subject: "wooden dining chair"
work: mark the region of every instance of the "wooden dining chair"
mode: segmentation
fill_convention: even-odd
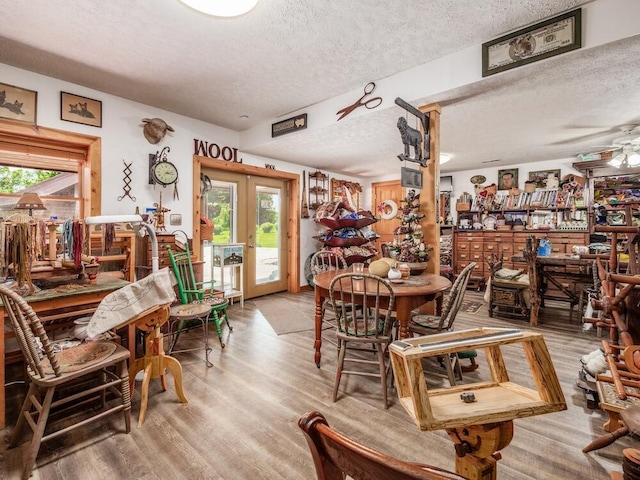
[[[298,421],[299,428],[303,431],[313,459],[318,480],[342,480],[347,476],[355,480],[462,480],[465,478],[455,473],[434,466],[404,461],[377,451],[361,444],[330,427],[325,417],[316,410],[305,414]]]
[[[346,269],[348,265],[343,256],[336,252],[327,250],[320,250],[313,255],[310,262],[310,266],[313,276],[326,271]],[[329,309],[335,314],[339,313],[334,311],[333,306],[330,299],[326,299],[323,303],[321,309],[321,319],[322,323],[335,329],[337,325],[333,320],[325,320],[325,312]],[[329,342],[336,344],[336,342],[330,339]]]
[[[430,335],[452,330],[454,322],[462,304],[468,283],[473,271],[476,266],[476,262],[471,262],[463,269],[454,282],[443,302],[441,314],[440,315],[420,313],[420,309],[414,310],[408,326],[409,331],[413,334],[422,335]],[[456,384],[455,376],[462,380],[462,371],[459,360],[458,354],[454,353],[449,360],[442,359],[451,387]],[[474,358],[470,354],[468,358]]]
[[[109,341],[100,341],[85,343],[56,352],[39,318],[24,299],[4,285],[0,285],[0,298],[25,360],[29,388],[9,443],[9,448],[17,447],[25,423],[31,428],[33,435],[24,460],[22,478],[27,479],[31,474],[42,442],[53,438],[97,420],[109,414],[123,412],[126,433],[130,433],[131,401],[127,363],[130,353],[126,348]],[[51,429],[54,423],[49,420],[58,416],[65,422],[56,430]],[[115,395],[115,400],[107,402],[107,392]],[[96,411],[95,404],[101,407]]]
[[[233,329],[228,320],[227,309],[229,302],[228,300],[215,294],[214,289],[214,281],[200,282],[196,280],[191,259],[191,255],[187,244],[183,252],[175,252],[167,245],[168,254],[174,275],[176,277],[178,289],[178,298],[182,304],[201,303],[208,304],[211,308],[211,312],[208,320],[213,322],[222,348],[226,347],[222,338],[222,323],[225,322],[231,333]],[[180,321],[175,333],[170,350],[172,350],[178,339],[182,330],[187,326],[184,322]]]
[[[390,368],[386,361],[386,354],[393,337],[394,319],[391,314],[394,307],[395,296],[390,283],[385,279],[368,273],[358,274],[352,272],[338,275],[331,281],[329,288],[330,298],[336,313],[337,335],[339,351],[333,395],[333,401],[336,401],[342,374],[380,378],[383,394],[385,408],[388,408],[387,387],[387,379]],[[377,360],[372,360],[366,356],[372,352],[377,354]],[[354,366],[348,369],[344,369],[345,361]],[[377,365],[377,372],[366,366]],[[363,370],[357,370],[355,366],[365,366]],[[349,348],[353,345],[358,345],[357,349]]]

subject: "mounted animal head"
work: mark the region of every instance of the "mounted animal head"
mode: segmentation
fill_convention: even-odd
[[[167,130],[173,132],[175,130],[170,126],[163,120],[159,118],[153,118],[151,119],[145,118],[141,120],[145,124],[143,129],[143,133],[146,139],[152,144],[156,144],[160,142],[165,135]]]

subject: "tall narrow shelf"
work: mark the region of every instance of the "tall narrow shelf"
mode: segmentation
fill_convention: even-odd
[[[315,210],[322,204],[329,200],[328,196],[329,194],[329,176],[318,170],[314,172],[309,174],[309,208]]]
[[[239,298],[242,309],[244,306],[244,292],[243,294],[244,277],[243,273],[244,269],[244,243],[229,243],[227,244],[213,244],[213,250],[212,269],[219,269],[220,275],[220,284],[219,288],[224,290],[224,296],[232,303],[234,298]],[[225,281],[225,271],[229,270],[228,285]],[[216,276],[212,273],[212,279]]]

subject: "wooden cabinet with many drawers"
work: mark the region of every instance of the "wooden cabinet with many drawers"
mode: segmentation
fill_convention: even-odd
[[[506,231],[484,230],[474,230],[470,231],[454,231],[454,253],[453,257],[454,269],[456,276],[472,261],[478,263],[473,273],[473,277],[482,278],[485,282],[491,274],[487,259],[493,254],[502,255],[504,259],[503,264],[505,268],[520,269],[526,269],[526,264],[512,261],[512,256],[522,255],[526,245],[526,239],[532,235],[541,238],[546,237],[551,243],[553,253],[572,253],[573,245],[588,245],[588,232],[548,231]]]

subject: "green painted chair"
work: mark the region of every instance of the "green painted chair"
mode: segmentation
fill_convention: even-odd
[[[209,317],[209,321],[214,323],[220,342],[222,348],[226,347],[222,339],[222,325],[223,321],[227,324],[229,331],[233,330],[228,320],[227,309],[229,303],[227,299],[220,297],[214,295],[214,280],[203,282],[197,282],[195,276],[188,246],[185,244],[185,252],[175,252],[167,245],[167,249],[173,272],[177,280],[178,292],[178,298],[182,304],[197,303],[205,303],[211,306],[211,313]],[[179,332],[186,326],[179,323],[173,343],[174,346],[179,336]]]

